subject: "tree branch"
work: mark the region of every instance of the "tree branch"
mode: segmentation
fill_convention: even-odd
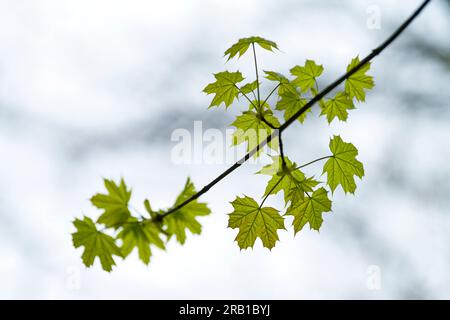
[[[432,0],[425,0],[392,34],[389,38],[376,48],[368,55],[360,61],[360,63],[329,85],[319,93],[303,107],[284,123],[280,126],[279,130],[274,130],[272,134],[267,139],[263,141],[256,147],[249,152],[242,158],[205,186],[198,192],[178,205],[170,209],[161,215],[161,219],[178,210],[198,198],[205,193],[215,185],[226,177],[253,156],[256,152],[264,147],[268,143],[278,136],[300,116],[312,107],[315,103],[323,98],[327,94],[360,69],[378,55],[392,43],[411,23],[422,11],[430,2]]]
[[[282,138],[281,132],[280,131],[278,139],[279,141],[280,157],[281,155],[283,169],[286,168],[286,162],[284,154],[284,150]]]

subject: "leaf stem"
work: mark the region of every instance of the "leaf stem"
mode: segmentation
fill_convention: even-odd
[[[234,83],[233,83],[234,85],[238,90],[249,102],[255,109],[257,112],[258,110],[258,108],[248,96]]]
[[[107,229],[112,229],[120,227],[126,225],[138,224],[151,219],[145,218],[140,219],[142,220],[131,221],[127,221],[118,223],[108,226],[104,225],[104,227],[97,231],[101,232],[105,231]]]
[[[255,46],[253,41],[252,43],[252,47],[254,59],[255,71],[256,75],[257,87],[257,97],[258,107],[261,108],[260,93],[259,77],[258,70],[257,60]]]
[[[282,176],[276,183],[269,191],[265,196],[262,201],[260,205],[259,204],[259,209],[263,208],[262,207],[262,206],[266,200],[271,194],[272,192],[279,184],[283,179],[286,176]]]
[[[262,104],[263,106],[266,103],[271,96],[276,90],[277,89],[278,89],[281,84],[281,82],[279,82],[272,90],[269,94],[265,99]]]
[[[140,212],[141,211],[137,209],[137,208],[130,204],[128,204],[129,208],[130,208],[134,211],[139,215],[141,219],[145,219],[144,215]]]
[[[328,155],[330,156],[325,156],[311,161],[305,164],[301,165],[295,168],[298,169],[299,169],[307,166],[319,161],[333,157],[333,155]]]

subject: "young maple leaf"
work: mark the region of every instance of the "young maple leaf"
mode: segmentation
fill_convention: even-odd
[[[104,179],[104,184],[109,194],[96,194],[91,199],[91,203],[98,208],[104,210],[103,214],[98,218],[97,223],[101,223],[108,227],[114,227],[128,220],[130,216],[130,212],[128,208],[128,203],[131,197],[131,190],[127,190],[127,186],[122,178],[120,184],[116,184],[113,180]]]
[[[226,108],[233,103],[234,99],[238,97],[239,93],[238,83],[245,80],[240,71],[232,72],[226,71],[214,74],[216,81],[207,85],[202,91],[208,94],[216,94],[208,107],[219,106],[222,102],[225,104]]]
[[[244,38],[239,39],[239,41],[231,46],[230,48],[225,51],[224,56],[228,56],[227,61],[231,59],[237,55],[237,53],[239,58],[248,50],[249,46],[253,44],[257,44],[264,49],[272,52],[274,48],[278,49],[277,45],[275,42],[256,36]]]
[[[122,257],[121,249],[115,244],[115,240],[110,236],[97,230],[96,226],[90,218],[84,216],[84,220],[76,219],[73,223],[78,232],[72,233],[73,244],[75,248],[82,246],[84,247],[84,251],[82,255],[82,260],[86,267],[92,266],[96,257],[99,258],[103,269],[108,272],[112,271],[112,266],[116,264],[112,256],[114,255]]]
[[[280,95],[281,99],[277,101],[276,108],[277,110],[284,111],[284,119],[287,120],[289,119],[307,103],[306,99],[302,98],[298,92],[294,93],[288,91]],[[308,112],[312,112],[310,108],[309,110],[300,115],[297,119],[300,123],[303,123],[306,117]]]
[[[285,93],[289,92],[293,94],[298,94],[297,89],[295,86],[287,77],[280,73],[273,71],[266,71],[265,69],[264,73],[266,74],[265,78],[271,81],[278,82],[278,94],[281,95]]]
[[[260,238],[264,247],[271,249],[275,246],[276,241],[279,240],[277,233],[277,230],[281,229],[285,230],[284,219],[275,208],[269,207],[260,207],[255,200],[245,195],[243,198],[238,197],[231,203],[235,210],[229,214],[229,220],[228,227],[233,228],[239,228],[239,231],[235,239],[241,249],[245,249],[249,247],[253,247],[257,238]]]
[[[241,115],[236,117],[235,121],[231,125],[237,128],[236,129],[232,136],[232,145],[238,145],[247,141],[247,151],[251,151],[272,134],[273,130],[270,126],[263,121],[262,116],[274,127],[279,127],[280,124],[278,120],[273,114],[271,110],[267,109],[260,113],[252,111],[244,111]],[[267,145],[274,150],[278,150],[278,139],[274,138]],[[254,157],[259,156],[263,149],[259,149],[254,155]],[[264,106],[261,107],[265,110]]]
[[[301,170],[297,168],[297,164],[291,161],[285,156],[286,167],[283,168],[281,156],[272,156],[272,164],[266,165],[257,173],[262,174],[271,175],[272,177],[267,184],[264,195],[265,196],[272,194],[276,194],[283,190],[285,203],[291,202],[296,202],[303,199],[307,191],[308,192],[312,192],[314,187],[320,183],[312,178],[307,178]]]
[[[310,60],[306,60],[306,61],[304,66],[297,66],[293,67],[290,71],[292,75],[297,77],[292,81],[296,86],[300,87],[301,91],[305,92],[314,87],[316,83],[316,79],[321,75],[324,69],[322,65],[317,65],[314,61]]]
[[[340,136],[335,136],[330,140],[329,147],[333,155],[333,156],[328,159],[323,168],[323,173],[327,172],[327,183],[333,192],[339,184],[346,194],[348,192],[354,193],[356,189],[356,184],[354,178],[355,175],[361,178],[364,176],[364,171],[363,164],[355,158],[357,157],[358,151],[354,145],[343,141]]]
[[[331,123],[335,117],[342,121],[346,121],[348,116],[348,110],[355,109],[352,99],[350,99],[347,93],[343,92],[338,92],[335,97],[325,101],[323,105],[321,105],[322,110],[320,115],[326,115],[328,122]]]
[[[186,238],[186,228],[193,234],[201,234],[201,224],[196,219],[196,217],[210,214],[211,212],[206,203],[202,203],[195,200],[164,218],[164,224],[166,227],[166,232],[171,235],[175,235],[178,242],[184,245]],[[174,207],[186,200],[196,193],[194,185],[188,177],[183,190],[177,198],[173,207]]]
[[[240,88],[240,93],[245,94],[247,94],[253,92],[257,89],[258,85],[258,83],[256,80],[252,82],[246,84],[241,87]]]

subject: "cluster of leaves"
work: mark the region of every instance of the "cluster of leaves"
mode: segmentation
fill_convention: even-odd
[[[196,200],[192,202],[168,216],[163,218],[164,210],[154,211],[147,199],[143,202],[147,217],[142,216],[137,217],[132,214],[129,204],[132,192],[127,187],[123,179],[118,184],[111,180],[105,179],[104,183],[107,193],[94,195],[91,199],[91,203],[103,212],[95,222],[90,218],[86,216],[82,219],[76,219],[73,223],[77,231],[72,234],[73,243],[76,248],[83,246],[82,262],[88,267],[92,266],[96,257],[98,257],[103,269],[109,272],[115,264],[114,255],[125,259],[136,247],[140,259],[147,265],[150,261],[152,246],[164,250],[167,242],[174,236],[180,244],[184,244],[186,240],[186,229],[195,234],[201,234],[201,226],[196,217],[210,214],[210,210],[207,205]],[[196,193],[194,185],[188,178],[184,187],[174,203],[173,208]]]
[[[329,144],[330,154],[300,166],[284,155],[281,146],[281,135],[276,139],[272,139],[267,145],[278,154],[272,157],[272,163],[262,168],[258,173],[270,176],[261,203],[248,196],[238,197],[231,203],[234,209],[229,215],[229,227],[239,229],[236,240],[241,249],[252,248],[259,237],[265,247],[272,249],[278,239],[278,230],[285,229],[285,216],[293,216],[293,228],[296,234],[307,224],[314,230],[319,230],[323,221],[323,213],[331,211],[332,203],[329,197],[329,189],[332,194],[339,185],[345,193],[354,193],[356,189],[355,176],[361,178],[364,174],[363,164],[356,159],[359,151],[350,143],[344,142],[339,135],[332,137]],[[91,199],[92,205],[103,211],[96,221],[86,217],[73,221],[76,231],[72,234],[74,247],[83,247],[82,260],[87,267],[91,266],[97,256],[104,270],[110,271],[115,263],[113,256],[125,258],[136,248],[141,260],[148,265],[154,247],[164,250],[167,242],[174,237],[182,245],[186,240],[187,230],[194,234],[200,234],[201,226],[196,217],[210,214],[207,205],[196,200],[183,204],[196,193],[193,183],[188,179],[183,190],[177,198],[169,214],[164,210],[153,211],[148,200],[143,201],[147,216],[134,216],[129,205],[131,194],[123,179],[118,183],[105,179],[106,194],[96,194]],[[245,144],[248,151],[255,148],[280,127],[279,117],[290,119],[314,96],[319,93],[318,80],[325,68],[311,60],[290,69],[291,78],[274,71],[264,71],[265,79],[274,83],[274,88],[265,99],[261,99],[259,74],[257,66],[256,45],[268,51],[278,50],[276,43],[259,37],[242,38],[225,52],[228,60],[244,55],[251,46],[255,65],[256,79],[243,83],[245,79],[241,72],[224,71],[214,74],[215,80],[204,88],[204,92],[213,95],[209,108],[225,105],[226,109],[238,100],[240,105],[243,97],[247,103],[232,124],[236,129],[233,135],[233,145]],[[369,63],[347,78],[344,89],[335,93],[333,97],[320,100],[321,115],[330,123],[336,119],[346,121],[350,110],[355,108],[354,101],[365,102],[365,90],[373,88],[373,78],[365,73],[371,68]],[[326,182],[317,181],[313,176],[308,177],[300,168],[320,160],[326,160],[322,173],[327,175]],[[285,210],[284,214],[278,209],[263,205],[267,198],[280,192],[284,194]],[[302,124],[311,113],[306,112],[298,116],[298,121]],[[360,62],[357,56],[348,64],[347,71]],[[274,108],[268,103],[269,99],[274,93],[277,97]],[[259,157],[264,150],[258,150],[253,156]]]
[[[231,203],[234,210],[229,215],[229,228],[239,229],[236,240],[241,249],[253,247],[257,238],[261,240],[264,247],[272,249],[278,239],[278,230],[285,229],[285,216],[293,216],[293,229],[296,234],[308,223],[311,229],[319,230],[323,221],[323,213],[331,212],[332,205],[328,189],[332,194],[340,184],[345,193],[354,193],[356,189],[355,176],[361,178],[364,174],[363,164],[356,159],[358,152],[354,145],[343,141],[340,136],[335,136],[330,139],[329,148],[331,154],[307,163],[309,164],[326,159],[322,173],[327,175],[326,183],[306,175],[296,163],[292,161],[279,150],[279,139],[272,140],[268,145],[271,149],[279,152],[277,156],[272,156],[272,163],[264,167],[257,173],[271,176],[267,184],[262,201],[258,202],[249,196],[238,197]],[[210,107],[218,107],[223,104],[228,108],[236,100],[240,102],[244,97],[248,104],[231,125],[236,128],[233,141],[235,146],[246,142],[249,151],[256,147],[281,126],[277,115],[283,116],[284,120],[290,119],[314,96],[319,93],[318,80],[325,68],[312,60],[306,60],[304,64],[295,66],[290,69],[290,77],[274,71],[264,71],[265,78],[276,85],[265,99],[260,99],[260,87],[256,59],[255,44],[268,51],[273,51],[279,47],[273,42],[259,37],[242,38],[224,53],[229,60],[236,56],[241,57],[252,46],[256,72],[256,80],[244,83],[245,77],[238,71],[225,71],[215,74],[215,81],[204,88],[205,93],[214,95]],[[374,87],[373,78],[366,74],[370,67],[369,62],[347,79],[343,90],[335,92],[334,96],[320,100],[319,105],[321,110],[320,115],[325,117],[329,123],[336,119],[346,122],[350,110],[355,109],[355,102],[365,102],[365,91]],[[283,192],[286,210],[283,215],[279,209],[263,205],[267,197]],[[348,65],[347,72],[360,62],[357,56]],[[309,113],[305,112],[296,118],[300,123],[304,122]],[[268,102],[273,93],[277,95],[273,109]],[[259,156],[263,150],[257,150],[255,157]]]

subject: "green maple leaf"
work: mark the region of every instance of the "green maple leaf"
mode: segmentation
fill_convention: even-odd
[[[265,69],[264,73],[266,74],[265,78],[271,81],[278,82],[279,84],[278,90],[278,94],[281,95],[285,93],[290,92],[293,94],[297,94],[297,90],[295,86],[296,85],[293,85],[289,79],[282,74],[274,71],[266,71]]]
[[[354,178],[355,175],[361,178],[364,176],[364,171],[363,164],[355,158],[357,157],[358,151],[354,145],[343,141],[340,136],[334,136],[330,141],[329,146],[333,156],[324,164],[323,171],[327,173],[327,183],[333,192],[339,184],[341,186],[345,193],[349,192],[353,194],[356,189],[356,186]]]
[[[345,82],[345,91],[349,96],[352,100],[355,97],[359,101],[365,102],[365,89],[373,89],[374,85],[373,77],[365,74],[370,68],[370,62],[368,62],[357,71],[348,78]],[[359,57],[357,56],[350,63],[347,68],[347,72],[354,68],[354,67],[360,63]]]
[[[322,107],[321,115],[326,115],[328,122],[331,123],[335,117],[342,121],[346,121],[348,116],[348,110],[355,108],[353,102],[345,92],[338,92],[335,97],[324,102],[324,104],[320,106]]]
[[[257,89],[258,85],[258,83],[255,79],[255,81],[248,83],[244,85],[240,88],[240,90],[243,94],[247,94],[253,92]]]
[[[150,245],[154,245],[161,249],[165,249],[164,243],[160,236],[161,231],[155,222],[149,220],[139,221],[135,218],[131,218],[123,227],[122,231],[118,234],[118,238],[122,240],[123,243],[121,249],[124,257],[128,256],[136,247],[138,251],[139,257],[144,263],[148,265],[152,253],[151,250]]]
[[[201,234],[201,224],[196,219],[196,217],[210,214],[211,212],[206,203],[202,203],[195,200],[185,206],[169,215],[164,218],[164,223],[166,227],[165,231],[171,235],[175,235],[178,242],[184,245],[186,238],[186,228],[193,234]],[[188,177],[183,190],[177,198],[173,207],[178,205],[186,200],[196,193],[194,185]]]
[[[269,207],[260,207],[255,200],[245,195],[243,198],[238,197],[231,203],[235,210],[229,214],[229,220],[228,227],[233,228],[239,228],[239,231],[235,240],[241,249],[245,249],[253,246],[257,238],[260,238],[264,247],[271,249],[275,246],[276,241],[279,240],[277,230],[281,229],[285,230],[284,219],[275,208]]]
[[[237,128],[236,129],[232,136],[232,141],[233,145],[238,145],[247,141],[247,151],[250,151],[257,147],[260,143],[269,137],[274,130],[262,120],[261,113],[267,121],[275,127],[278,127],[280,124],[278,120],[269,109],[263,110],[269,105],[262,106],[262,107],[260,112],[248,111],[243,112],[240,116],[237,116],[235,120],[231,125]],[[274,150],[277,150],[278,146],[278,139],[274,138],[267,145]],[[263,150],[258,150],[254,156],[257,157]]]
[[[302,230],[305,224],[309,223],[311,229],[319,230],[323,222],[322,213],[331,211],[331,207],[332,203],[329,199],[327,193],[325,189],[321,187],[303,199],[298,201],[291,204],[286,213],[286,215],[294,216],[294,220],[292,224],[294,227],[295,234]]]
[[[267,185],[265,191],[264,196],[272,194],[276,194],[282,190],[284,194],[284,198],[286,205],[289,201],[296,202],[304,198],[304,195],[308,192],[312,192],[314,187],[320,183],[312,178],[307,178],[301,170],[297,168],[297,164],[291,161],[285,156],[286,167],[283,167],[281,156],[272,156],[272,163],[263,167],[258,173],[272,176]]]
[[[91,199],[91,203],[98,208],[104,210],[103,214],[98,218],[97,223],[101,223],[108,227],[116,227],[130,218],[130,212],[128,208],[128,203],[131,196],[131,190],[127,190],[127,186],[122,178],[119,185],[112,180],[104,179],[104,184],[109,194],[96,194]]]
[[[306,60],[306,61],[304,66],[297,66],[293,67],[290,71],[292,75],[296,77],[292,82],[301,89],[302,92],[305,92],[314,87],[316,83],[316,79],[321,75],[324,69],[322,65],[317,65],[314,61],[310,60]]]
[[[103,270],[110,272],[115,264],[113,257],[114,255],[122,257],[121,251],[115,243],[114,238],[97,230],[96,226],[90,218],[84,216],[84,220],[76,219],[73,223],[78,232],[72,233],[73,244],[75,248],[82,246],[84,247],[84,251],[82,255],[82,260],[86,267],[92,266],[96,257],[99,257]]]
[[[251,44],[257,44],[264,49],[272,52],[274,48],[278,50],[278,48],[276,43],[257,36],[252,37],[244,38],[239,39],[237,43],[233,44],[230,48],[225,51],[224,56],[228,56],[227,61],[231,59],[237,55],[237,53],[239,58],[246,52]]]
[[[227,107],[233,103],[234,99],[238,97],[239,91],[237,84],[245,79],[239,71],[232,72],[226,71],[214,74],[216,81],[207,85],[202,91],[208,94],[216,94],[208,107],[219,106],[223,102],[225,105]]]
[[[277,102],[276,107],[277,110],[284,110],[284,119],[287,120],[289,119],[307,103],[306,99],[302,98],[298,92],[294,93],[287,91],[280,95],[281,99]],[[312,109],[309,109],[296,119],[301,123],[303,123],[305,119],[307,114]]]

